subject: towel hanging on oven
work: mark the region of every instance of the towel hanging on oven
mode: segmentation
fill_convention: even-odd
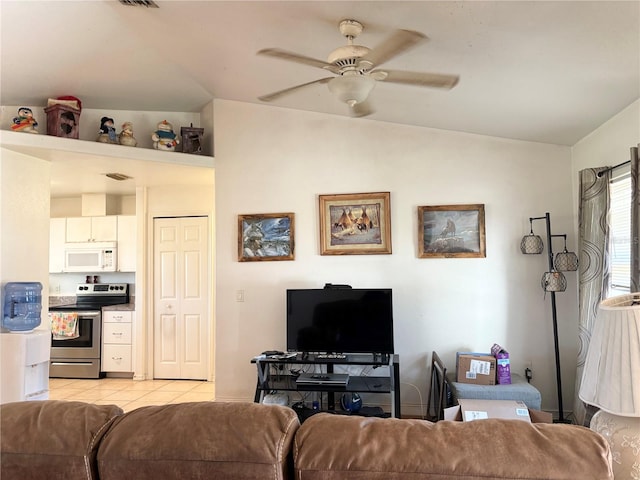
[[[78,314],[74,312],[50,312],[49,315],[52,335],[54,340],[67,340],[74,339],[79,337],[78,326]]]

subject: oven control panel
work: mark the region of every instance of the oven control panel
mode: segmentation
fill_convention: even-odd
[[[128,292],[128,284],[124,283],[108,284],[104,284],[81,284],[77,286],[76,293],[78,295],[107,294],[105,295],[120,295],[124,294]]]

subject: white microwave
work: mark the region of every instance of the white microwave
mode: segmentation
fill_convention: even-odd
[[[83,272],[87,273],[110,272],[115,272],[117,264],[117,246],[116,242],[90,242],[86,243],[65,243],[65,257],[64,272]]]

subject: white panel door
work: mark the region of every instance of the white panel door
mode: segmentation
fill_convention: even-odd
[[[154,378],[189,379],[207,379],[211,355],[209,351],[209,326],[208,243],[208,217],[180,217],[176,218],[154,218]]]

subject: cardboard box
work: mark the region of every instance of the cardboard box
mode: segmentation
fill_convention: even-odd
[[[497,383],[503,385],[507,384],[511,384],[511,380],[510,363],[509,354],[504,348],[497,344],[494,344],[491,349],[491,353],[496,359],[496,375]]]
[[[444,410],[444,420],[455,421],[472,421],[491,418],[512,419],[523,421],[530,423],[553,423],[552,414],[537,410],[529,409],[524,402],[509,400],[489,400],[467,399],[458,399],[459,405],[448,408]]]
[[[466,383],[484,385],[496,385],[496,359],[491,354],[487,353],[458,352],[456,360],[456,381],[460,383]]]

